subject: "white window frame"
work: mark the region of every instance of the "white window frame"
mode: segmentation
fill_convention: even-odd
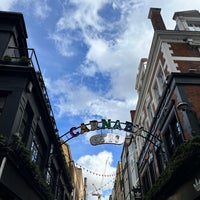
[[[152,90],[153,97],[155,104],[155,108],[156,108],[160,100],[161,96],[163,92],[166,81],[166,78],[164,73],[163,68],[160,62],[159,62],[156,73],[155,77],[153,82],[151,92]]]

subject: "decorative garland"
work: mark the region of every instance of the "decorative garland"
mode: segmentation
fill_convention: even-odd
[[[76,163],[75,162],[76,167],[78,167],[84,170],[85,170],[85,171],[97,176],[106,177],[114,177],[117,175],[115,174],[103,174],[97,173],[82,166]]]
[[[84,167],[79,164],[75,163],[76,167],[78,167],[84,170],[85,170],[85,171],[97,176],[106,177],[115,177],[123,172],[127,167],[128,166],[124,167],[124,169],[123,170],[118,172],[115,174],[103,174],[97,173]]]

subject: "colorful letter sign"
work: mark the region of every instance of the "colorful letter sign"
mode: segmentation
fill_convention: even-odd
[[[99,122],[96,120],[89,121],[91,122],[87,124],[82,123],[79,127],[72,127],[69,132],[65,133],[62,137],[68,134],[69,134],[72,136],[65,141],[67,141],[74,137],[76,137],[87,132],[92,131],[103,129],[110,129],[117,130],[115,129],[126,131],[124,132],[136,133],[139,129],[139,127],[138,126],[134,126],[132,122],[127,122],[123,123],[119,121],[121,120],[112,121],[109,119],[107,120],[103,119]],[[98,142],[96,141],[99,141],[99,144],[108,144],[106,143],[113,144],[122,144],[124,140],[124,138],[122,138],[122,136],[114,134],[100,134],[101,136],[99,136],[97,135],[92,137],[91,140],[93,145],[97,145]],[[80,130],[75,132],[76,129],[80,129]],[[104,140],[102,142],[102,137],[103,137]],[[136,128],[138,130],[133,130]],[[118,142],[117,140],[118,138]]]

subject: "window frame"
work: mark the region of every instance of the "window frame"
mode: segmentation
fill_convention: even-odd
[[[177,147],[178,146],[184,142],[183,130],[181,126],[181,124],[178,118],[178,116],[176,112],[174,105],[169,112],[168,117],[163,125],[161,132],[163,139],[164,148],[165,148],[168,160],[170,159],[174,152]],[[176,139],[175,141],[177,135],[174,131],[173,126],[172,126],[175,120],[179,125],[180,133],[178,133],[178,136],[182,138],[181,139],[178,143]]]
[[[10,93],[9,91],[1,90],[0,91],[0,116],[2,114],[6,104],[7,99]]]

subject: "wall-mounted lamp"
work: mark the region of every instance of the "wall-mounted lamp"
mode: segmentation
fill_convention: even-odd
[[[27,84],[26,89],[26,91],[29,93],[31,93],[33,88],[33,85],[31,81]]]
[[[175,107],[179,110],[184,111],[189,110],[189,106],[190,107],[188,103],[186,102],[182,102],[178,103],[179,104]]]

